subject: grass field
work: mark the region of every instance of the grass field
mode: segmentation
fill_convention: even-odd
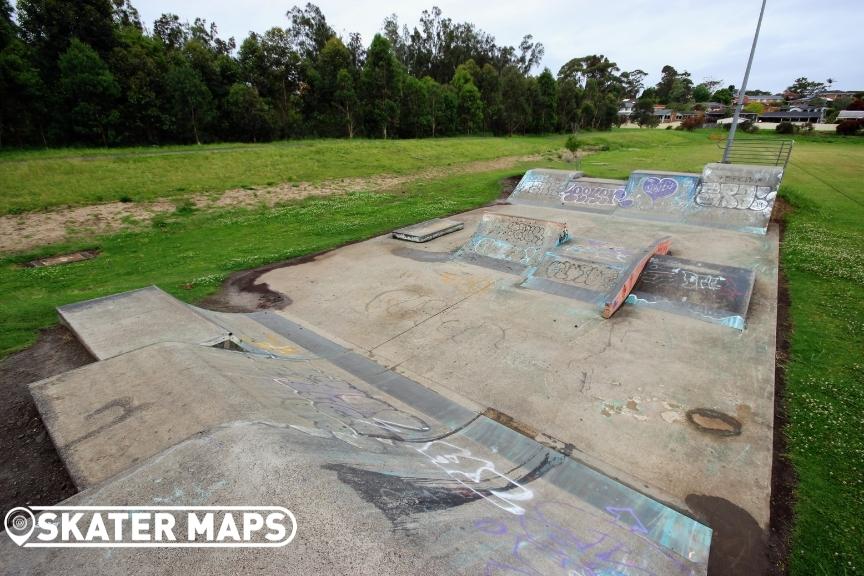
[[[456,163],[545,152],[555,145],[549,138],[533,137],[507,139],[478,137],[410,141],[330,140],[296,141],[242,145],[209,145],[192,147],[140,148],[115,151],[71,150],[28,152],[7,152],[0,155],[0,214],[18,213],[67,205],[72,206],[114,201],[137,202],[163,198],[177,198],[196,193],[216,193],[230,189],[266,186],[289,182],[318,182],[325,179],[359,177],[381,174],[404,174],[430,167],[444,167]]]
[[[864,141],[820,136],[799,139],[781,193],[791,204],[781,256],[791,295],[791,357],[787,365],[788,449],[799,478],[789,572],[794,576],[864,574],[864,297]],[[214,291],[229,272],[321,250],[375,235],[404,224],[480,206],[498,195],[498,180],[525,167],[455,176],[410,184],[401,195],[369,192],[296,201],[271,209],[228,209],[204,212],[183,211],[155,219],[150,227],[62,246],[53,246],[0,260],[0,356],[33,343],[37,329],[56,322],[54,306],[155,283],[185,301],[195,301]],[[133,201],[281,182],[409,172],[432,165],[542,152],[562,147],[564,137],[503,139],[473,138],[432,141],[372,142],[319,141],[248,146],[221,146],[151,150],[17,152],[0,155],[0,214],[52,206],[115,200],[127,195]],[[704,163],[718,160],[717,133],[623,130],[584,136],[586,143],[609,148],[582,160],[581,167],[590,176],[624,178],[635,168],[699,171]],[[18,264],[33,257],[99,245],[103,255],[90,261],[49,268],[22,268]]]

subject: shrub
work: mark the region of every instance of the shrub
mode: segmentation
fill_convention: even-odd
[[[839,135],[851,136],[857,134],[864,126],[864,121],[857,119],[851,119],[849,120],[845,120],[839,123],[836,128],[836,133]]]
[[[759,127],[753,121],[749,120],[745,120],[739,124],[738,130],[739,129],[746,133],[755,133],[759,131]]]
[[[800,131],[799,127],[791,122],[784,122],[780,121],[775,128],[775,132],[779,134],[784,134],[789,135],[798,133]]]
[[[582,145],[582,144],[575,135],[569,135],[565,143],[565,148],[574,154]]]
[[[695,114],[695,115],[687,117],[682,121],[680,125],[680,129],[688,131],[693,131],[694,129],[703,127],[705,119],[704,114]]]

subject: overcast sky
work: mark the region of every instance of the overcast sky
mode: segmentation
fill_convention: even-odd
[[[640,68],[650,73],[647,83],[655,84],[665,63],[690,72],[696,84],[708,77],[740,86],[759,11],[760,0],[729,0],[713,3],[682,0],[607,2],[595,0],[499,0],[495,2],[474,2],[463,0],[375,0],[369,1],[323,0],[317,1],[331,26],[341,35],[360,31],[367,46],[387,15],[396,12],[400,24],[417,25],[421,11],[437,4],[453,21],[469,21],[496,38],[497,43],[516,46],[524,34],[531,34],[547,48],[542,64],[555,72],[570,58],[592,54],[604,54],[625,70]],[[864,0],[769,0],[748,88],[776,91],[783,89],[800,75],[823,82],[831,76],[837,89],[864,90],[864,60],[861,56],[860,24],[864,18]],[[285,14],[293,2],[266,0],[133,0],[149,30],[157,16],[170,11],[191,22],[197,16],[216,23],[223,37],[235,36],[238,46],[250,31],[262,32],[272,26],[287,26]]]

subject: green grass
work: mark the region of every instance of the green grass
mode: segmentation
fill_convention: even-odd
[[[791,357],[787,365],[788,451],[799,478],[790,564],[793,576],[862,574],[864,568],[864,308],[864,138],[799,137],[781,194],[795,208],[788,216],[781,258],[791,294]],[[498,195],[498,180],[516,170],[503,170],[413,183],[401,194],[360,193],[293,202],[273,209],[198,211],[181,207],[175,214],[159,217],[147,229],[116,234],[73,245],[49,247],[0,261],[0,356],[33,343],[37,329],[56,323],[55,306],[155,283],[185,301],[195,302],[215,290],[229,272],[318,251],[381,233],[398,226],[482,205]],[[146,150],[123,151],[128,157],[105,157],[105,151],[84,151],[84,161],[79,150],[0,154],[0,186],[12,185],[15,192],[2,200],[4,209],[108,200],[127,193],[136,200],[266,183],[271,179],[305,180],[412,171],[435,165],[561,148],[564,137],[530,139],[464,139],[393,142],[303,142],[253,146],[178,148],[183,154],[148,155]],[[699,172],[706,162],[719,160],[720,151],[710,131],[621,130],[581,136],[587,145],[609,149],[584,159],[580,168],[593,177],[625,178],[635,168]],[[95,260],[49,268],[27,269],[17,265],[29,258],[98,245],[103,254]],[[51,191],[32,203],[28,195],[39,189]],[[770,132],[756,137],[775,138]]]
[[[198,193],[220,193],[230,189],[272,186],[287,182],[314,182],[334,178],[362,177],[386,173],[405,174],[432,167],[440,167],[473,161],[546,152],[563,147],[564,136],[545,137],[492,138],[486,137],[415,140],[319,140],[240,145],[214,145],[160,148],[55,150],[22,152],[16,151],[0,154],[0,214],[20,213],[68,205],[83,205],[115,201],[143,201],[169,197],[180,197]]]

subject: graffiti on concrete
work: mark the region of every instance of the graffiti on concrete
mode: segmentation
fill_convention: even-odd
[[[474,521],[474,529],[489,538],[493,546],[500,551],[486,561],[483,573],[487,575],[517,574],[535,576],[558,574],[565,576],[617,576],[640,575],[645,576],[690,575],[695,573],[695,566],[661,547],[645,536],[647,529],[632,509],[608,507],[605,514],[567,502],[539,501],[527,507],[525,514],[518,516],[485,517]],[[583,518],[578,529],[565,520],[571,517]]]
[[[444,441],[434,441],[414,449],[426,457],[459,484],[503,510],[516,515],[524,514],[525,510],[520,504],[532,499],[534,495],[531,489],[508,477],[497,470],[494,463],[488,460],[474,456],[469,450]],[[504,488],[483,490],[479,489],[482,483],[490,480],[502,482]]]
[[[640,250],[612,245],[606,242],[581,238],[575,238],[566,246],[555,252],[546,253],[540,263],[523,282],[521,286],[599,304],[603,318],[610,318],[625,301],[652,255],[667,253],[672,240],[668,237],[657,240]]]
[[[557,257],[552,257],[543,261],[536,273],[540,276],[571,285],[584,287],[596,291],[606,291],[612,289],[620,276],[621,270],[603,264],[586,261],[579,261],[574,259]]]
[[[553,248],[567,238],[567,229],[564,223],[492,213],[485,213],[482,218],[474,235],[456,254],[455,258],[471,263],[500,269],[505,271],[519,273],[538,264],[544,252]]]
[[[385,402],[372,397],[343,380],[329,376],[314,374],[305,374],[296,378],[274,378],[275,382],[291,389],[300,397],[308,400],[318,413],[347,427],[356,436],[402,440],[413,435],[429,432],[431,428],[425,421],[418,417],[400,410]],[[327,425],[323,424],[322,430],[332,431]]]
[[[700,182],[699,174],[669,173],[646,171],[633,171],[629,177],[625,192],[619,203],[620,208],[628,208],[623,213],[630,216],[657,218],[668,220],[681,220],[690,205]]]
[[[632,303],[648,305],[670,311],[689,315],[713,322],[743,329],[746,315],[755,280],[755,272],[747,269],[717,265],[664,256],[655,256],[649,262],[644,272],[632,292]]]
[[[751,210],[761,212],[772,206],[776,196],[776,191],[766,186],[712,183],[704,183],[695,199],[696,204],[703,207],[726,208],[744,210]]]
[[[678,182],[672,178],[665,177],[661,178],[655,177],[649,177],[644,180],[642,184],[642,188],[646,195],[650,197],[653,202],[665,197],[673,195],[678,191]]]
[[[705,224],[765,234],[783,173],[782,167],[733,165],[716,163],[706,165],[702,174],[702,185],[694,199],[694,204],[685,220],[689,223]]]
[[[517,204],[554,205],[560,204],[561,193],[567,188],[568,184],[574,177],[578,177],[581,173],[560,170],[534,169],[527,171],[510,196],[510,201]]]
[[[564,208],[584,209],[591,211],[598,211],[609,212],[620,206],[625,194],[624,182],[602,180],[586,178],[579,178],[571,181],[561,193],[561,202]]]

